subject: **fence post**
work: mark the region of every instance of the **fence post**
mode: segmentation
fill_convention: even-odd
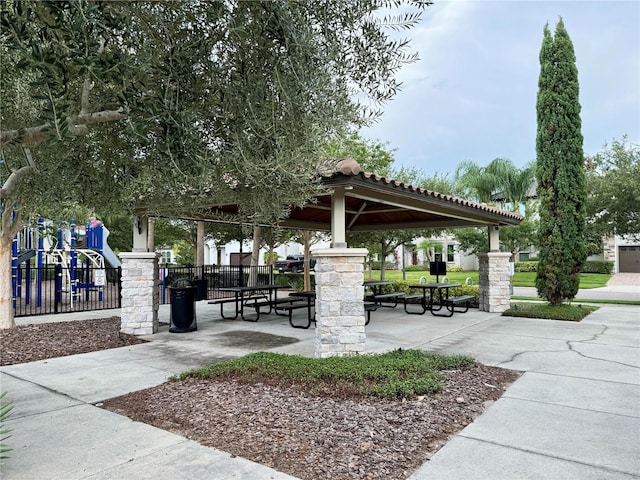
[[[59,308],[58,307],[59,303],[61,303],[62,299],[62,266],[59,264],[55,264],[55,294],[54,309],[54,313],[58,313]]]
[[[117,269],[117,283],[118,287],[117,291],[118,299],[118,308],[121,308],[122,304],[122,268],[120,265]]]

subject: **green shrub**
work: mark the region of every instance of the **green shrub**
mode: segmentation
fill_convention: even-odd
[[[295,290],[302,290],[304,286],[304,273],[281,273],[274,275],[274,284],[288,286]],[[315,289],[315,276],[311,274],[310,279],[310,287],[312,290]]]
[[[581,272],[586,273],[611,274],[613,270],[613,262],[605,261],[587,261],[583,266]],[[515,263],[515,272],[537,272],[538,261],[529,260]]]
[[[5,459],[10,458],[5,454],[13,449],[6,447],[5,441],[10,437],[11,430],[4,427],[4,423],[10,415],[13,408],[13,403],[10,401],[5,401],[4,399],[6,392],[2,392],[0,395],[0,465],[2,465]]]
[[[613,271],[614,263],[610,261],[586,261],[582,268],[581,273],[611,274]]]
[[[524,261],[520,262],[515,262],[515,272],[536,272],[538,263],[537,261]]]
[[[404,270],[408,272],[411,271],[428,271],[428,266],[422,265],[407,265]]]
[[[450,296],[457,296],[470,295],[474,297],[474,299],[471,303],[471,305],[479,305],[479,285],[463,285],[459,287],[455,287],[450,289]]]
[[[472,295],[474,298],[470,303],[471,307],[479,307],[479,285],[461,285],[463,286],[451,288],[449,291],[450,296]],[[382,293],[403,292],[408,295],[422,293],[422,289],[413,289],[409,286],[417,283],[414,281],[394,281],[392,285],[387,285],[382,287]]]
[[[371,265],[373,270],[380,270],[381,268],[381,261],[375,261],[371,263],[365,261],[365,270],[369,269],[369,265]],[[395,269],[395,263],[391,262],[385,262],[385,268],[386,270],[390,270]]]
[[[460,272],[464,271],[462,266],[458,265],[448,265],[447,267],[447,271],[450,272]]]

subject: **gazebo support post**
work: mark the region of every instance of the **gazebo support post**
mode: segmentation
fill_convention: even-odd
[[[364,353],[366,338],[365,332],[364,291],[364,259],[367,253],[365,248],[337,248],[319,249],[312,252],[317,262],[315,267],[316,289],[316,328],[315,357],[320,358],[351,355]]]
[[[136,335],[143,335],[157,333],[159,328],[158,310],[159,310],[158,254],[154,252],[148,252],[148,216],[139,216],[134,218],[133,233],[133,252],[121,252],[122,269],[121,332]]]
[[[489,253],[478,254],[479,262],[479,309],[486,312],[499,313],[503,312],[510,308],[510,293],[511,271],[509,263],[511,253],[499,252],[499,227],[496,225],[488,227],[489,241]]]

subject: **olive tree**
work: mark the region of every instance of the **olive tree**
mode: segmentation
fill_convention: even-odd
[[[415,24],[428,1],[393,2],[332,0],[325,2],[261,1],[108,2],[84,0],[54,1],[5,0],[1,6],[0,61],[2,130],[0,134],[0,206],[2,217],[0,236],[0,327],[13,327],[10,276],[10,247],[13,236],[28,219],[55,210],[58,199],[71,200],[103,210],[122,210],[139,214],[174,216],[196,212],[206,216],[212,203],[227,201],[238,203],[243,220],[257,223],[283,216],[290,205],[302,204],[317,191],[318,149],[338,132],[374,119],[377,108],[397,91],[396,71],[415,57],[404,40],[392,40],[385,32],[386,27],[407,28]],[[402,14],[383,17],[375,14],[381,5],[402,9]]]

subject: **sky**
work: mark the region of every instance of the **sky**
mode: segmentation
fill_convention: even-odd
[[[416,166],[428,176],[445,174],[452,178],[459,163],[468,159],[482,166],[499,157],[508,158],[520,167],[535,159],[537,85],[540,67],[539,56],[545,23],[553,33],[560,16],[574,45],[579,79],[584,154],[591,155],[603,150],[603,145],[626,134],[631,142],[640,144],[640,0],[618,1],[435,0],[435,4],[426,9],[419,25],[403,34],[419,54],[420,60],[403,68],[397,76],[403,83],[402,91],[390,102],[383,106],[384,113],[376,124],[360,131],[362,137],[385,143],[388,150],[395,149],[395,166]]]

